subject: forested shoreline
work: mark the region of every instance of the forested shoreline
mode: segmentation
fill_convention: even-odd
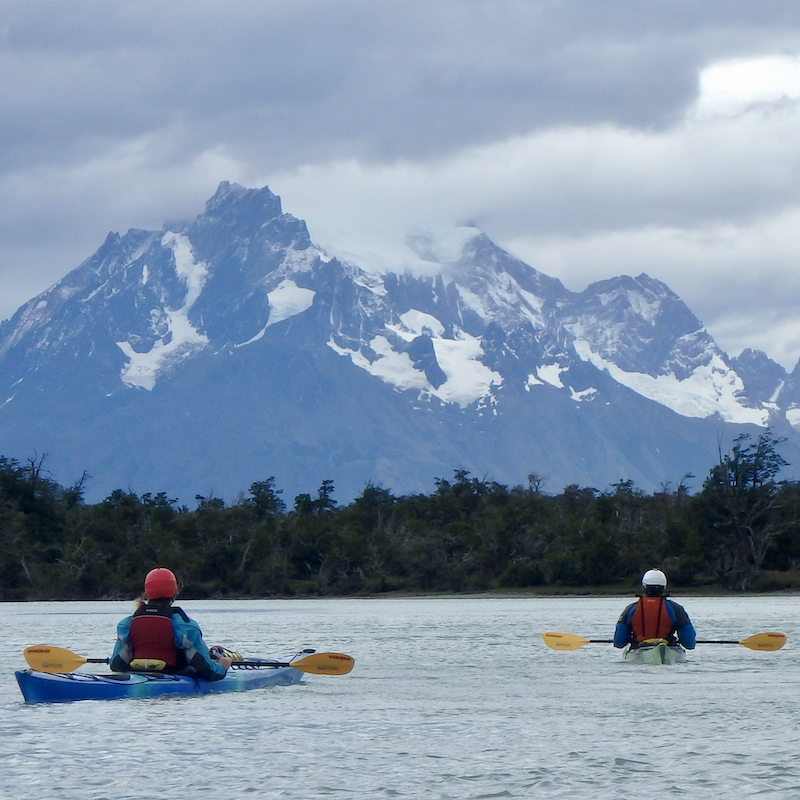
[[[139,494],[117,489],[101,502],[88,505],[83,499],[84,479],[67,488],[48,477],[44,457],[23,461],[0,456],[0,600],[126,599],[139,595],[143,575],[154,566],[168,566],[179,576],[184,599],[370,595],[393,592],[557,591],[561,588],[631,591],[644,569],[656,566],[668,572],[671,588],[764,591],[800,588],[800,482],[776,479],[786,463],[778,451],[782,440],[768,431],[755,438],[742,434],[703,480],[690,475],[649,495],[625,479],[602,490],[572,485],[557,494],[545,493],[540,476],[530,475],[526,485],[509,487],[456,470],[451,478],[436,479],[432,493],[396,496],[387,488],[370,484],[348,505],[337,504],[333,481],[324,480],[315,494],[300,494],[288,505],[272,477],[254,483],[234,503],[198,495],[195,509],[180,506],[164,492]]]

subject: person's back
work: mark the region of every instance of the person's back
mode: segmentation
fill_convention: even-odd
[[[630,645],[635,648],[648,641],[657,640],[665,640],[671,645],[680,644],[688,649],[694,649],[696,641],[696,633],[687,613],[681,605],[667,598],[665,593],[667,578],[661,570],[648,570],[642,577],[643,595],[623,611],[617,623],[614,635],[614,646],[620,648]]]
[[[175,643],[175,632],[172,619],[173,615],[177,614],[188,620],[182,609],[175,607],[169,602],[157,600],[141,604],[134,613],[129,623],[128,636],[132,651],[131,666],[135,669],[143,662],[147,662],[147,666],[141,668],[150,668],[159,662],[163,665],[159,668],[167,671],[183,670],[187,665],[185,659]]]
[[[148,573],[144,586],[144,595],[133,615],[122,620],[117,627],[117,640],[110,662],[111,668],[118,671],[147,670],[186,674],[213,681],[223,678],[232,661],[228,657],[212,658],[204,641],[198,624],[181,609],[173,605],[177,592],[177,580],[170,570],[159,568]]]

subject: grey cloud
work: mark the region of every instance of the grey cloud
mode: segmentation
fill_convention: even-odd
[[[800,49],[800,18],[795,0],[757,4],[749,0],[490,0],[280,0],[127,0],[111,4],[108,0],[28,0],[0,5],[0,274],[4,290],[0,318],[59,278],[93,252],[109,230],[159,227],[165,219],[195,215],[221,179],[271,184],[271,176],[340,159],[378,166],[406,161],[433,175],[458,152],[537,133],[556,139],[560,130],[588,129],[584,163],[565,173],[563,152],[545,153],[534,169],[496,179],[488,173],[469,201],[453,209],[481,223],[502,242],[527,235],[589,237],[599,231],[629,231],[650,225],[698,227],[715,220],[740,223],[797,203],[798,156],[793,149],[741,159],[713,152],[648,156],[620,136],[605,152],[591,146],[604,129],[642,137],[679,136],[684,113],[697,96],[699,68],[717,59]],[[459,191],[451,176],[438,191]],[[406,207],[420,201],[409,191]],[[592,184],[592,171],[607,172]],[[522,190],[536,178],[542,185]]]
[[[434,157],[455,148],[551,125],[608,122],[635,127],[663,126],[675,121],[696,92],[696,68],[712,54],[739,51],[745,30],[751,47],[770,40],[796,44],[798,20],[786,28],[788,3],[759,8],[758,16],[743,3],[665,3],[480,1],[426,2],[231,2],[113,3],[85,0],[65,11],[61,2],[27,2],[5,10],[3,72],[12,77],[0,90],[6,168],[56,159],[80,158],[114,141],[180,127],[182,152],[195,153],[220,141],[270,169],[343,155],[374,159]]]

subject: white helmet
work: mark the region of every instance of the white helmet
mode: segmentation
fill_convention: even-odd
[[[666,588],[667,583],[667,579],[664,573],[659,570],[652,569],[647,571],[643,574],[641,582],[643,587],[653,586],[657,586],[663,589]]]

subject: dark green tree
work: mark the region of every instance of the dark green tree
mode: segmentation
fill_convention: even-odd
[[[784,530],[785,522],[779,513],[779,494],[781,485],[777,480],[778,473],[789,463],[778,453],[778,447],[786,439],[776,438],[768,428],[754,442],[750,434],[741,434],[734,441],[729,453],[720,455],[719,463],[712,468],[698,499],[701,536],[717,578],[730,588],[746,590],[761,569],[775,539]]]

